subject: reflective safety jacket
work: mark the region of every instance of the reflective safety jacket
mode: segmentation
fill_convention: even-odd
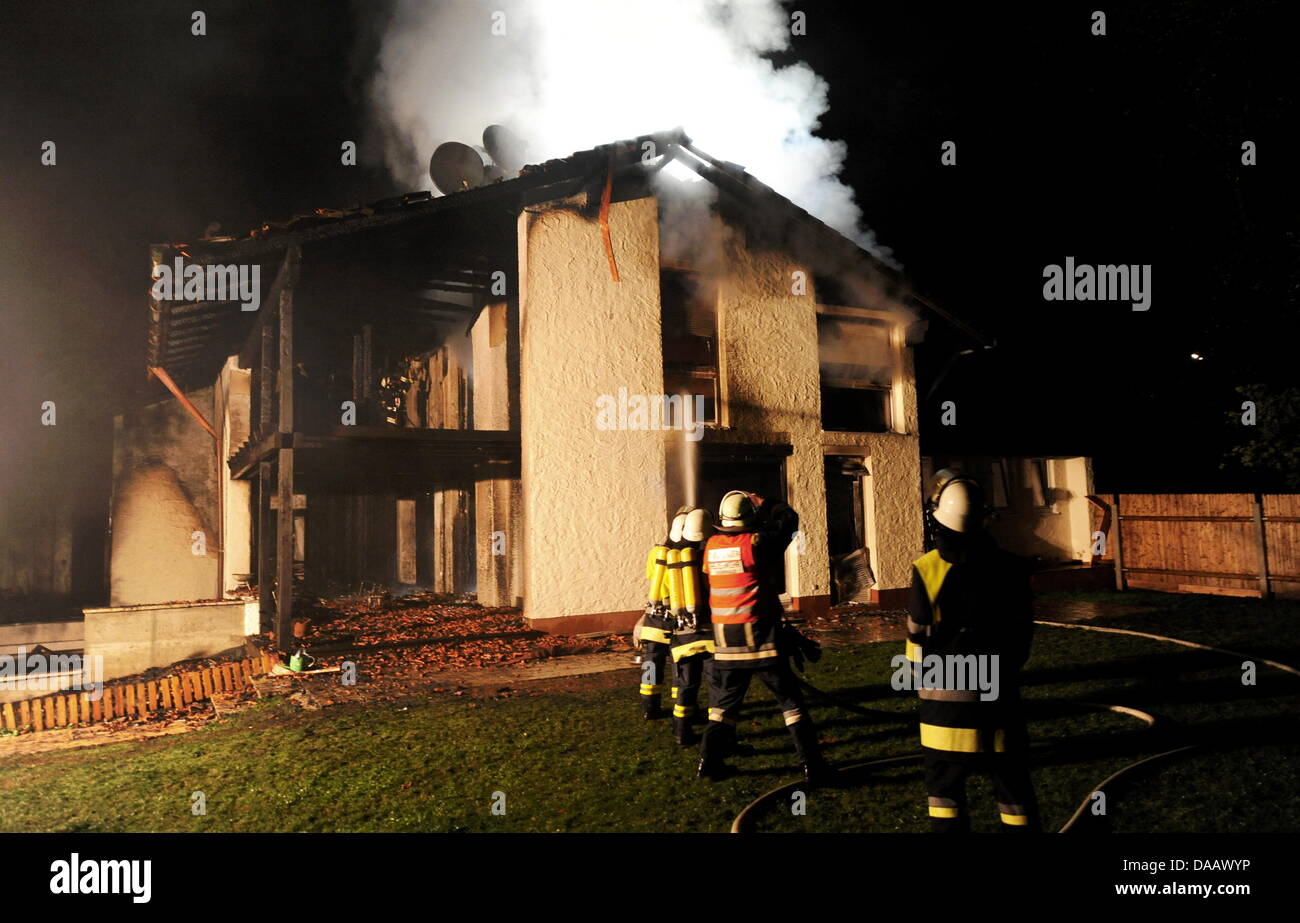
[[[982,753],[1018,750],[1024,746],[1024,721],[1019,702],[1019,670],[1027,657],[1032,633],[1032,604],[1025,562],[996,548],[988,538],[967,536],[943,530],[938,547],[914,561],[906,650],[920,699],[921,745],[927,751],[954,760]]]
[[[773,665],[778,659],[777,636],[783,610],[771,574],[764,572],[774,564],[754,553],[761,534],[752,532],[729,534],[721,533],[711,536],[705,547],[703,571],[708,575],[709,603],[715,643],[714,658],[715,666],[761,668]]]

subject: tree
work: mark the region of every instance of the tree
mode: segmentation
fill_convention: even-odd
[[[1289,490],[1300,490],[1300,387],[1274,388],[1264,385],[1249,385],[1234,389],[1243,397],[1242,409],[1228,414],[1233,421],[1241,424],[1241,435],[1236,445],[1229,449],[1223,468],[1234,462],[1244,468],[1283,485]]]

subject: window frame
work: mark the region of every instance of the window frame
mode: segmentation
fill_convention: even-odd
[[[885,391],[885,408],[886,424],[883,433],[905,434],[905,407],[903,397],[903,386],[905,382],[905,324],[897,313],[884,310],[818,303],[816,309],[815,325],[819,316],[840,317],[855,320],[868,320],[882,322],[886,325],[888,345],[893,361],[893,370],[889,386],[865,388],[860,390]],[[867,435],[874,434],[868,431],[827,430],[819,419],[824,434],[851,432]],[[818,372],[819,392],[822,385],[820,366],[820,344],[818,350]]]
[[[712,289],[714,327],[712,341],[712,365],[670,362],[664,349],[664,297],[663,276],[669,273],[683,274],[705,279],[706,274],[698,268],[683,262],[661,260],[659,268],[659,294],[660,344],[663,393],[669,397],[668,376],[672,374],[682,377],[696,378],[713,382],[713,394],[714,412],[712,420],[707,420],[702,424],[707,428],[726,428],[725,378],[722,342],[723,311],[722,280],[706,279],[707,283]]]

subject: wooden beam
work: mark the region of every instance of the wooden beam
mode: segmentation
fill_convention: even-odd
[[[1121,494],[1117,493],[1113,495],[1112,511],[1113,536],[1108,537],[1110,542],[1110,549],[1114,558],[1115,578],[1116,590],[1121,591],[1127,590],[1126,577],[1124,567],[1122,537],[1122,517],[1120,511]]]
[[[268,461],[263,461],[258,466],[256,575],[258,584],[260,623],[259,628],[264,631],[269,630],[272,625],[272,612],[274,605],[272,594],[272,557],[270,503],[272,488],[272,464]]]
[[[277,645],[282,652],[289,652],[292,641],[294,546],[294,513],[293,506],[294,450],[290,442],[279,449],[277,469],[277,492],[279,507],[277,514]],[[283,435],[292,435],[294,422],[294,382],[295,376],[293,295],[301,259],[300,248],[295,244],[288,249],[282,271],[284,278],[279,295],[277,308],[279,333],[278,368],[278,432]]]
[[[270,323],[265,323],[260,326],[260,357],[256,376],[258,380],[258,416],[257,435],[264,438],[270,435],[273,430],[275,361],[275,331]]]
[[[219,440],[219,436],[213,427],[174,382],[163,368],[150,366],[148,371],[161,382],[167,389],[213,438]]]

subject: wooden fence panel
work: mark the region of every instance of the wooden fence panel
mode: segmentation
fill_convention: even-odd
[[[1118,537],[1123,583],[1130,587],[1170,591],[1258,597],[1270,592],[1282,595],[1300,595],[1300,494],[1254,494],[1122,494],[1115,498],[1119,505]]]
[[[251,688],[253,678],[269,672],[279,661],[275,654],[264,654],[254,658],[219,664],[202,670],[173,674],[147,682],[130,682],[106,683],[97,699],[92,700],[89,693],[64,693],[0,704],[0,727],[11,730],[30,728],[37,731],[97,723],[117,718],[146,718],[161,711],[176,709],[190,703],[208,700],[214,692],[231,692]]]

